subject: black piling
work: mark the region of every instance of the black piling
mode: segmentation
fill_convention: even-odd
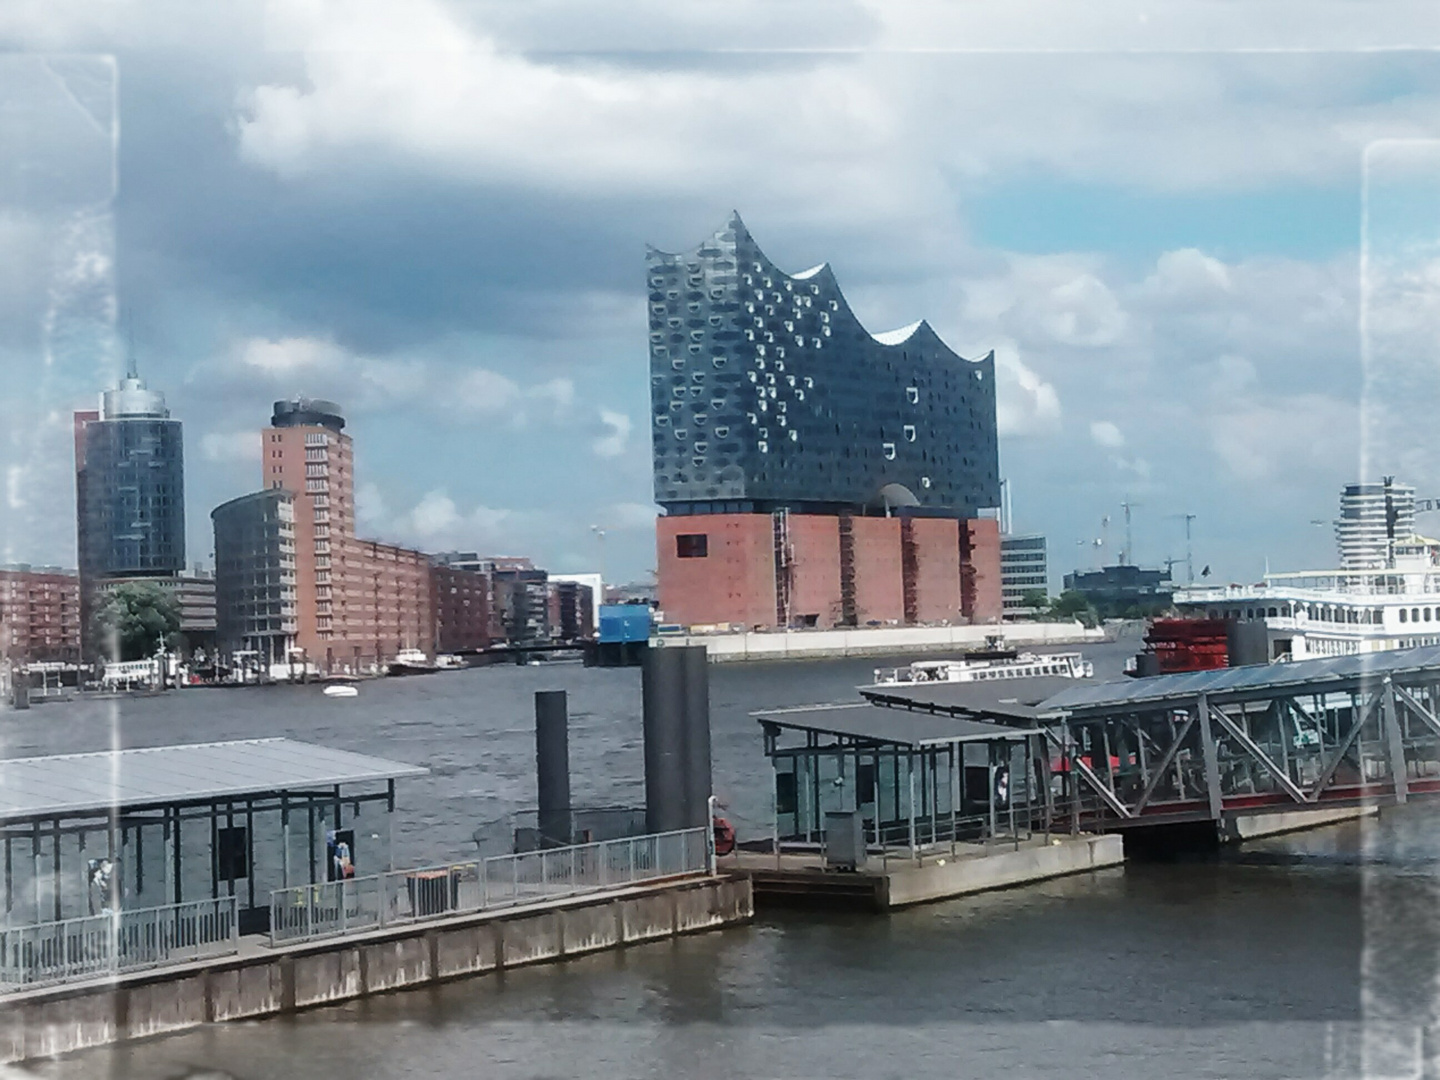
[[[708,823],[708,801],[711,791],[710,736],[708,701],[708,663],[705,647],[659,647],[647,650],[642,665],[644,743],[647,832],[664,832],[704,826]]]
[[[566,692],[561,690],[535,692],[538,828],[543,846],[562,846],[571,843],[571,802],[568,751],[568,713]]]
[[[709,821],[708,801],[712,793],[711,732],[709,711],[708,656],[706,648],[702,646],[680,649],[685,655],[684,662],[686,712],[685,741],[685,811],[686,827],[691,828],[706,825]]]

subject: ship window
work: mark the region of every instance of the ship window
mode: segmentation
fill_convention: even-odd
[[[677,534],[676,539],[676,553],[678,558],[706,558],[708,554],[708,534]]]
[[[895,460],[896,454],[896,448],[894,442],[886,442],[882,444],[882,454],[886,460]]]
[[[1419,615],[1419,608],[1411,608],[1411,622],[1418,622],[1420,618]]]
[[[912,425],[905,425],[903,429],[903,433],[906,440],[912,443],[916,441],[916,428]]]
[[[1399,621],[1404,624],[1407,620],[1407,612],[1405,609],[1401,608],[1399,612]]]

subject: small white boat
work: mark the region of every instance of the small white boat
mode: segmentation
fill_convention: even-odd
[[[358,690],[355,686],[346,684],[334,684],[326,686],[322,692],[325,696],[337,698],[352,698],[358,696]]]

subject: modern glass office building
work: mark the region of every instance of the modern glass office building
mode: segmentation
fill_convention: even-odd
[[[1023,617],[1037,615],[1041,608],[1030,602],[1037,594],[1048,595],[1048,572],[1046,538],[1038,534],[1020,535],[1003,535],[1000,541],[1003,608],[1006,617]]]
[[[184,461],[181,421],[171,419],[162,393],[148,389],[133,367],[116,389],[104,391],[100,411],[76,414],[78,556],[81,583],[109,578],[179,574],[185,567]]]
[[[1000,503],[993,354],[972,362],[955,354],[924,321],[888,333],[870,334],[855,317],[827,264],[793,275],[780,271],[757,246],[737,213],[722,230],[690,252],[674,255],[650,248],[647,260],[655,499],[672,514],[884,511],[909,506],[915,514],[969,518]]]

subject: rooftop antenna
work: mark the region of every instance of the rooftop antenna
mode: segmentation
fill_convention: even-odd
[[[127,325],[126,335],[127,341],[127,359],[126,378],[138,380],[138,366],[135,351],[133,325]]]

